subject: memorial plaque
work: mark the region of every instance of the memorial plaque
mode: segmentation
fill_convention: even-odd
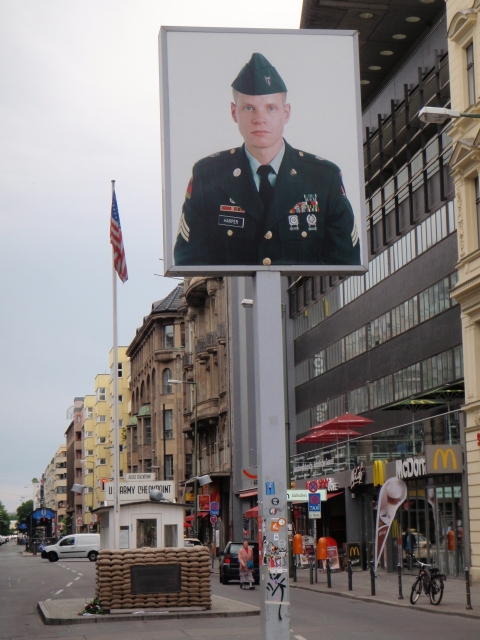
[[[181,568],[179,564],[172,564],[170,565],[135,565],[131,566],[131,594],[162,593],[181,592]]]

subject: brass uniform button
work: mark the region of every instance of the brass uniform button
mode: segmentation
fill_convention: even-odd
[[[272,238],[273,235],[271,231],[269,231],[265,234],[264,238],[268,240]]]
[[[290,172],[291,175],[293,176],[297,175],[297,174],[296,170],[292,168]]]
[[[304,230],[301,234],[301,235],[303,238],[307,237],[307,232],[305,231]]]
[[[228,236],[232,236],[233,235],[233,231],[232,230],[228,230],[227,233]]]
[[[266,266],[270,266],[272,262],[270,258],[266,258],[264,259],[263,260],[263,265]]]
[[[299,151],[299,155],[303,157],[304,155],[305,154],[301,151]]]
[[[241,174],[241,170],[240,168],[236,168],[233,172],[234,177],[239,177]]]
[[[234,148],[230,150],[230,153],[233,154],[235,153],[235,149]]]

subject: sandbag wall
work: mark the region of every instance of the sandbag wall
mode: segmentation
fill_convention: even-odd
[[[116,551],[100,550],[96,564],[96,594],[105,610],[122,609],[170,607],[199,607],[211,609],[211,585],[210,576],[211,560],[209,550],[205,547],[198,546],[189,548],[154,548],[128,549]],[[131,565],[171,565],[179,563],[181,570],[181,592],[151,594],[132,594],[131,577]]]

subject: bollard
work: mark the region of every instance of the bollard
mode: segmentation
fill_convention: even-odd
[[[375,590],[375,580],[374,563],[372,560],[370,563],[370,568],[371,588],[371,595],[374,596],[376,595]]]
[[[37,544],[35,541],[32,546],[33,555],[36,556],[37,554]]]
[[[326,560],[326,564],[327,570],[326,568],[327,574],[327,588],[332,588],[331,577],[330,559],[328,557]]]
[[[468,610],[472,610],[473,608],[471,602],[470,585],[469,574],[469,570],[465,569],[466,592],[467,605],[466,608]]]
[[[315,564],[315,583],[318,583],[318,561],[315,556],[314,562]]]
[[[297,582],[297,566],[296,559],[294,559],[292,563],[293,579],[294,582]]]
[[[397,567],[398,573],[398,588],[399,592],[398,599],[404,599],[403,597],[402,584],[402,568],[400,563],[399,562]]]
[[[351,591],[353,590],[353,572],[351,559],[347,561],[348,579],[348,590]]]
[[[313,567],[313,561],[314,560],[310,559],[310,584],[312,585],[314,584]]]

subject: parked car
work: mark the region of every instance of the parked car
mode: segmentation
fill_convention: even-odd
[[[75,558],[87,558],[91,561],[96,561],[98,553],[100,549],[100,534],[89,533],[64,536],[55,544],[47,546],[42,550],[41,557],[47,559],[51,562],[55,562],[60,559]]]
[[[238,553],[244,542],[229,541],[224,550],[220,555],[220,567],[219,565],[220,582],[225,585],[231,580],[240,580]],[[260,581],[259,560],[259,551],[258,542],[253,541],[249,541],[249,547],[253,549],[253,559],[254,565],[253,574],[255,582],[258,585]]]
[[[427,557],[427,551],[430,547],[425,536],[421,533],[417,533],[415,530],[411,530],[411,537],[413,544],[413,555],[418,559],[422,561],[426,561]],[[403,555],[404,563],[408,559],[408,555],[407,549],[403,548]],[[405,533],[403,536],[404,544],[405,545]]]
[[[203,546],[202,542],[198,539],[196,538],[185,538],[184,541],[184,546],[186,547],[199,546]]]

